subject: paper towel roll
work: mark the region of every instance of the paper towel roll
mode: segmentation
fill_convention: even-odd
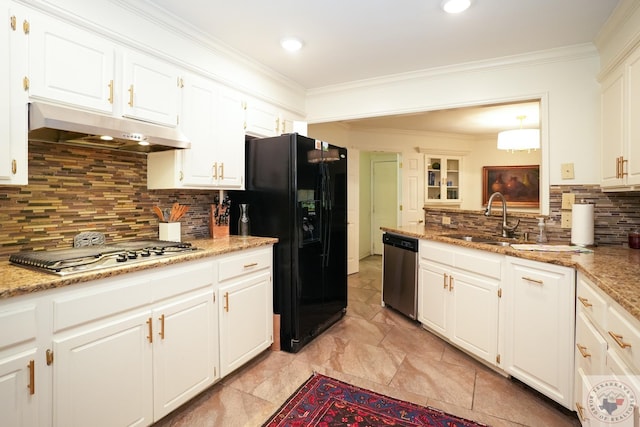
[[[594,204],[574,204],[572,208],[572,216],[571,239],[572,244],[580,246],[594,245]]]

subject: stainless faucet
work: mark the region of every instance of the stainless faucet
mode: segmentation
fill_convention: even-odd
[[[502,237],[512,237],[515,230],[519,224],[520,220],[518,219],[515,225],[510,226],[507,222],[507,204],[505,199],[502,193],[498,192],[494,192],[490,197],[487,203],[486,209],[484,213],[485,216],[490,216],[492,204],[494,197],[499,197],[502,202]]]

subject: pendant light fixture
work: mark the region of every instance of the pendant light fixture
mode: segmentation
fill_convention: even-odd
[[[523,129],[523,120],[527,117],[523,115],[517,117],[520,122],[520,129],[503,131],[498,133],[497,148],[501,150],[505,150],[513,152],[518,151],[528,151],[540,149],[540,134],[539,129]]]

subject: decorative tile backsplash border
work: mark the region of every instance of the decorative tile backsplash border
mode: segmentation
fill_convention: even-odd
[[[158,239],[158,220],[151,210],[153,206],[169,207],[175,202],[191,206],[182,221],[182,239],[209,237],[209,210],[218,191],[194,190],[147,190],[146,185],[147,160],[145,154],[96,149],[59,144],[29,142],[29,184],[25,186],[0,186],[0,257],[20,250],[37,249],[67,248],[73,246],[73,238],[78,232],[95,231],[105,233],[107,242],[136,239]]]
[[[640,192],[602,192],[598,185],[577,185],[575,186],[550,186],[550,213],[546,218],[546,229],[548,237],[551,241],[570,243],[571,239],[571,229],[561,229],[561,205],[563,193],[574,193],[576,202],[584,201],[588,203],[594,203],[594,240],[596,245],[607,246],[628,245],[627,234],[633,230],[640,229]],[[483,215],[483,211],[466,211],[428,207],[425,211],[425,222],[429,225],[441,224],[443,214],[451,219],[451,225],[441,227],[453,229],[462,229],[490,233],[500,233],[501,213],[499,208],[494,211],[492,217],[488,218]],[[538,229],[537,225],[539,214],[509,211],[509,223],[520,218],[520,224],[517,230],[518,238],[525,232],[529,232],[530,239],[535,239]]]

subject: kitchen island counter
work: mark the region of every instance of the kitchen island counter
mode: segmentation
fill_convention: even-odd
[[[263,237],[253,237],[227,236],[222,238],[193,240],[189,241],[196,250],[165,258],[159,257],[153,258],[148,261],[129,265],[125,263],[121,266],[100,270],[61,276],[32,269],[13,265],[8,261],[8,257],[0,260],[0,300],[50,289],[58,288],[80,283],[168,265],[225,254],[237,251],[275,244],[279,240],[275,238]]]
[[[608,246],[589,248],[594,251],[587,253],[565,252],[546,252],[522,250],[517,250],[508,246],[497,246],[457,239],[447,236],[466,234],[465,230],[449,229],[438,227],[410,226],[393,228],[387,227],[382,227],[383,231],[401,234],[417,238],[452,244],[474,249],[478,249],[531,260],[564,266],[573,268],[582,273],[634,317],[640,321],[640,286],[637,281],[640,276],[640,250],[626,248],[621,246]],[[469,235],[478,234],[468,230]],[[567,244],[567,242],[554,242],[558,244]],[[519,240],[512,243],[525,243]]]

